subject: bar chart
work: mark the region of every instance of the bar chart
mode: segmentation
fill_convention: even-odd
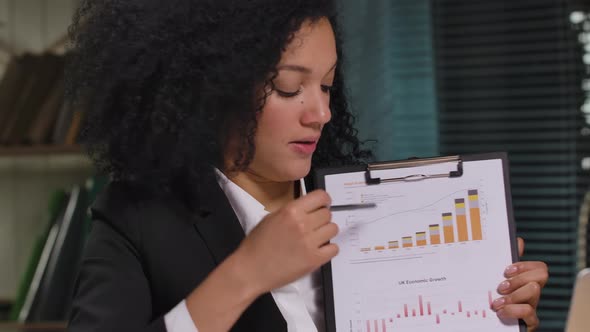
[[[464,194],[469,202],[466,207],[466,198],[453,198],[453,206],[446,211],[440,213],[440,217],[439,222],[425,225],[423,229],[419,229],[410,234],[392,234],[392,238],[382,243],[366,244],[358,249],[360,252],[367,253],[374,251],[395,250],[400,248],[406,248],[430,246],[434,246],[459,242],[480,241],[484,239],[483,232],[481,212],[479,207],[480,203],[479,195],[477,189],[468,189]],[[469,214],[466,213],[468,206]]]
[[[371,317],[370,319],[358,317],[349,321],[350,325],[355,327],[354,331],[363,332],[374,332],[403,331],[411,327],[419,327],[423,329],[435,328],[439,326],[443,327],[448,324],[476,325],[483,320],[489,320],[495,318],[495,313],[490,309],[492,304],[492,291],[488,291],[484,294],[480,294],[478,304],[471,303],[466,305],[462,299],[457,299],[450,304],[447,300],[448,305],[441,305],[431,301],[428,296],[418,294],[413,301],[408,301],[408,303],[401,303],[394,305],[391,311],[387,314],[383,314],[382,317]]]

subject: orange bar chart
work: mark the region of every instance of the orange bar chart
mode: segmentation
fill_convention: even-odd
[[[425,246],[427,245],[426,236],[426,232],[416,232],[416,245],[419,246]]]
[[[360,248],[360,252],[380,251],[403,248],[418,247],[422,247],[430,245],[450,244],[458,242],[463,242],[479,240],[483,240],[483,232],[479,193],[477,189],[469,189],[466,196],[462,198],[451,198],[450,204],[454,204],[454,212],[445,212],[441,214],[442,219],[442,223],[423,225],[413,232],[415,235],[415,241],[413,236],[405,236],[399,239],[398,235],[390,234],[390,238],[396,238],[399,240],[392,240],[380,241],[376,243],[368,244]],[[466,215],[467,203],[468,201],[469,216]]]
[[[402,240],[402,247],[405,248],[409,247],[413,247],[413,241],[411,236],[409,237],[403,237]]]
[[[433,225],[429,225],[430,241],[432,245],[441,243],[440,232],[440,226],[437,224],[431,224]]]
[[[456,220],[457,222],[458,238],[459,242],[469,241],[468,240],[467,219],[465,209],[465,199],[461,198],[459,199],[455,199]]]
[[[451,243],[455,242],[454,237],[454,229],[453,222],[452,213],[444,213],[442,214],[443,226],[445,243]]]
[[[470,214],[472,234],[472,240],[483,240],[482,232],[482,228],[480,214],[478,190],[468,190],[468,195]]]

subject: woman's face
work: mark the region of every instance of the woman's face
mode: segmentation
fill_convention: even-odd
[[[332,118],[329,107],[330,97],[330,89],[333,83],[337,57],[335,40],[331,24],[324,18],[312,23],[304,22],[283,54],[277,67],[278,75],[274,81],[274,89],[268,97],[259,117],[257,131],[255,138],[255,153],[249,168],[249,173],[267,180],[280,182],[297,180],[308,174],[310,170],[312,157],[324,126]]]

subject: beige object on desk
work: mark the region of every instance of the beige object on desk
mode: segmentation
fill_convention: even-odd
[[[570,307],[568,318],[566,325],[566,332],[588,332],[590,325],[590,268],[586,268],[578,273]]]

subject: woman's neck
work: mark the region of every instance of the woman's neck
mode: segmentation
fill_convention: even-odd
[[[263,205],[267,211],[272,212],[276,211],[295,198],[295,190],[294,181],[280,182],[275,182],[261,177],[251,172],[245,171],[226,175],[230,180],[247,192]]]

